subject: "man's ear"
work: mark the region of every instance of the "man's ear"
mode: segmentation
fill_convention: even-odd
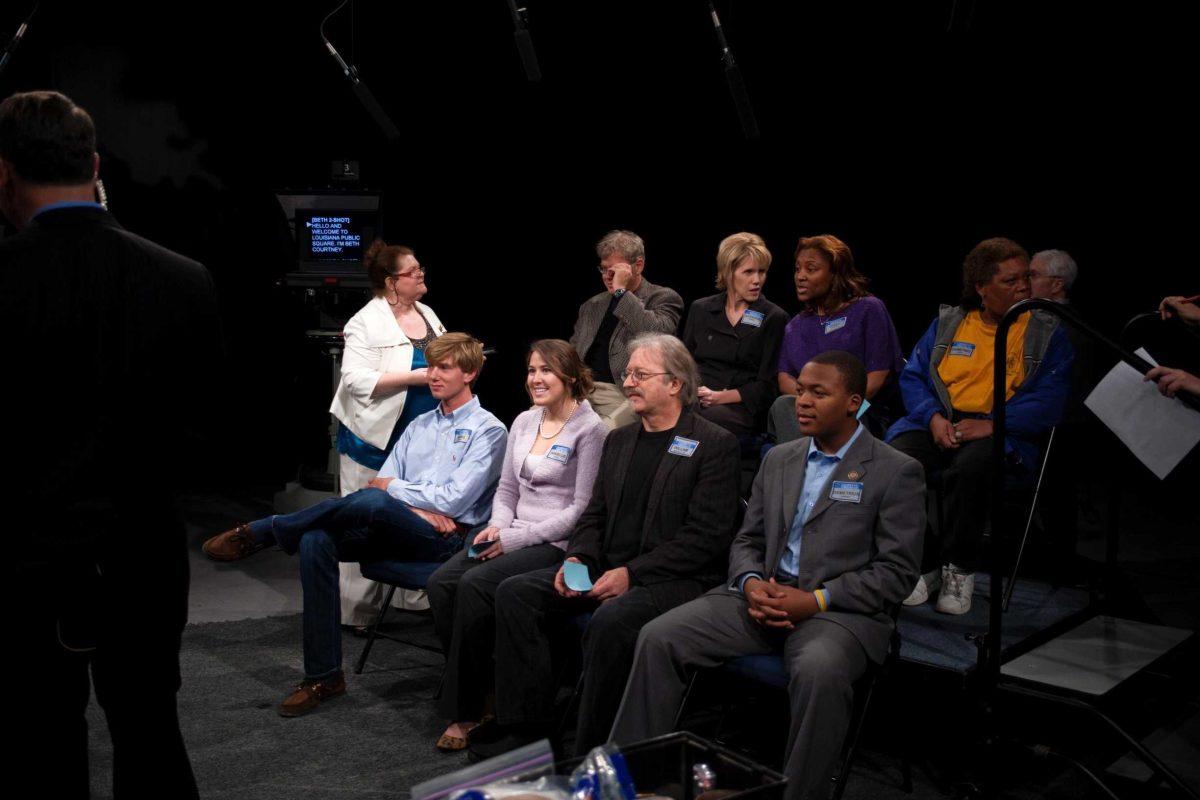
[[[100,159],[98,153],[93,152],[93,171],[92,180],[94,181],[98,179],[99,175]]]
[[[639,257],[631,266],[631,271],[636,274],[640,274],[644,268],[644,257]]]
[[[857,417],[858,413],[862,406],[864,398],[859,394],[855,393],[850,395],[849,405],[849,409],[851,417]]]
[[[468,385],[472,385],[476,379],[480,371],[476,371],[474,372],[464,372],[463,374],[464,382]]]

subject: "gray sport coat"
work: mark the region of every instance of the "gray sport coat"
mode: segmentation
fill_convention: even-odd
[[[872,436],[865,428],[830,476],[802,531],[798,586],[809,591],[824,587],[829,593],[829,609],[820,616],[843,626],[856,636],[871,659],[879,663],[886,654],[893,623],[892,611],[913,590],[919,576],[926,517],[924,473],[919,463]],[[716,591],[736,591],[736,581],[747,572],[756,572],[768,578],[776,573],[795,515],[803,485],[811,437],[806,437],[771,448],[756,477],[744,522],[731,547],[729,585]],[[830,499],[833,481],[862,482],[862,494],[859,503]]]
[[[609,366],[618,386],[621,382],[620,374],[625,370],[629,357],[628,342],[637,335],[644,333],[660,333],[675,334],[684,308],[681,296],[670,288],[653,284],[644,278],[635,292],[626,292],[613,310],[618,322],[609,343]],[[584,302],[580,307],[570,342],[582,358],[586,359],[608,309],[612,296],[607,292],[601,292]]]

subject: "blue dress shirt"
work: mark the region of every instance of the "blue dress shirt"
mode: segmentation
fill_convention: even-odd
[[[832,456],[826,455],[816,448],[815,440],[810,441],[805,472],[805,481],[798,501],[796,513],[789,534],[788,544],[781,556],[777,572],[793,578],[798,575],[801,537],[803,526],[835,467],[863,431],[861,422],[847,443]],[[763,574],[752,571],[740,575],[729,588],[733,590],[742,591],[747,580],[752,577],[764,580]],[[816,591],[821,610],[825,611],[829,602],[828,591],[822,588]]]
[[[810,513],[820,497],[837,465],[862,432],[863,428],[861,422],[849,440],[833,455],[827,455],[817,448],[815,439],[811,440],[807,456],[804,484],[798,501],[795,515],[789,533],[787,546],[781,556],[778,571],[793,577],[799,575],[799,565],[803,527]]]
[[[489,519],[494,492],[500,475],[507,438],[506,429],[496,417],[482,408],[476,396],[448,415],[440,406],[417,417],[406,428],[379,472],[379,477],[396,478],[386,487],[390,496],[408,505],[442,514],[468,525],[476,525]]]

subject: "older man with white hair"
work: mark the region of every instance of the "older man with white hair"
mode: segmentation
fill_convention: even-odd
[[[496,714],[501,726],[476,727],[469,737],[473,757],[489,757],[545,735],[552,729],[556,673],[552,666],[553,638],[563,636],[565,620],[591,614],[583,633],[583,680],[575,751],[584,752],[606,740],[628,676],[640,628],[658,615],[695,598],[723,579],[736,516],[739,461],[737,440],[731,433],[693,412],[700,377],[695,362],[681,341],[665,333],[635,337],[623,376],[623,388],[639,421],[616,429],[605,440],[592,497],[570,536],[563,564],[511,577],[501,583],[496,593]]]
[[[1077,263],[1065,250],[1051,249],[1038,252],[1031,259],[1029,268],[1032,297],[1048,299],[1057,302],[1069,302],[1069,293],[1078,273]]]

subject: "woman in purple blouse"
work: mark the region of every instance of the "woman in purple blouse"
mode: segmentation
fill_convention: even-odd
[[[591,372],[567,341],[554,339],[534,341],[527,356],[526,388],[535,406],[519,415],[512,425],[488,526],[475,537],[469,548],[448,559],[431,577],[426,586],[436,629],[446,651],[447,664],[439,707],[452,722],[436,744],[440,751],[464,750],[468,732],[484,718],[493,675],[494,605],[497,586],[509,577],[560,563],[567,539],[591,497],[607,427],[585,398],[592,389]]]
[[[856,268],[850,248],[832,234],[800,238],[795,253],[795,281],[797,296],[804,308],[786,326],[780,353],[777,375],[781,396],[771,408],[769,429],[778,443],[799,437],[795,414],[796,377],[806,362],[819,353],[831,350],[845,350],[863,361],[868,373],[867,399],[875,401],[881,391],[903,367],[903,355],[895,329],[884,303],[866,291],[867,280]],[[886,427],[886,420],[879,419],[881,430]]]

